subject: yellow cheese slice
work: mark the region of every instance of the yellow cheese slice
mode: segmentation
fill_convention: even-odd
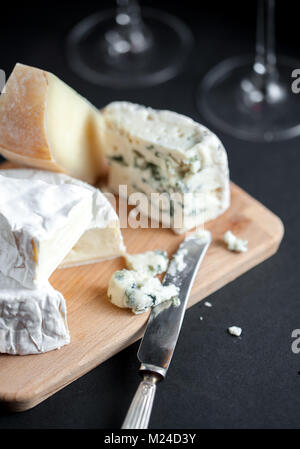
[[[0,153],[7,159],[26,165],[48,170],[64,172],[74,177],[92,183],[107,169],[101,154],[100,136],[102,119],[99,111],[90,103],[53,74],[46,71],[17,63],[6,84],[5,91],[0,98]]]

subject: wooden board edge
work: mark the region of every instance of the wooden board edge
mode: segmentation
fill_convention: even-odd
[[[59,383],[59,385],[53,385],[45,394],[41,395],[37,392],[34,396],[31,392],[23,395],[15,392],[10,395],[0,393],[0,402],[2,407],[11,412],[20,412],[28,410],[36,406],[51,396],[86,374],[99,365],[142,338],[143,332],[142,328],[139,333],[137,333],[125,342],[122,342],[118,345],[116,345],[112,353],[100,359],[95,359],[87,366],[83,372],[82,369],[71,378],[70,377],[63,383]],[[268,248],[268,251],[261,252],[257,257],[253,263],[246,263],[238,275],[230,276],[230,273],[218,284],[213,285],[211,289],[207,290],[201,294],[199,300],[199,292],[196,297],[192,294],[187,308],[192,307],[215,292],[222,288],[250,270],[271,257],[276,253],[280,245],[283,236],[284,230],[281,219],[272,213],[275,223],[277,220],[279,233],[278,238],[273,240]]]
[[[42,394],[38,391],[32,394],[32,391],[26,393],[20,392],[4,393],[0,391],[0,407],[12,412],[20,412],[28,410],[36,406],[51,396],[87,373],[119,352],[140,339],[143,334],[143,328],[127,340],[121,342],[113,348],[110,353],[105,355],[100,358],[92,358],[91,362],[86,364],[84,371],[81,367],[65,380],[65,382],[54,383],[47,391]],[[272,236],[270,236],[269,245],[259,252],[253,260],[248,260],[237,274],[230,273],[220,280],[215,282],[210,289],[197,294],[197,297],[192,293],[188,307],[192,306],[239,277],[276,253],[282,240],[284,233],[284,226],[280,218],[254,198],[238,186],[231,182],[233,189],[237,190],[241,196],[251,199],[252,203],[256,205],[260,214],[265,216],[267,213],[272,223],[272,227],[274,231]],[[262,225],[267,231],[270,224],[265,225],[264,221],[260,221]],[[10,169],[15,167],[6,167]]]
[[[91,362],[86,364],[83,370],[81,365],[77,372],[75,370],[72,377],[68,376],[63,382],[61,380],[57,383],[52,384],[48,390],[42,394],[38,391],[33,394],[32,391],[27,392],[21,391],[23,392],[0,393],[0,409],[4,409],[11,412],[20,412],[32,409],[34,407],[83,376],[98,366],[111,358],[122,350],[130,346],[137,341],[142,338],[144,331],[144,326],[127,340],[115,345],[115,347],[108,353],[104,356],[97,358],[92,358]]]
[[[278,248],[282,240],[285,232],[284,225],[280,217],[273,212],[267,207],[236,184],[234,182],[230,181],[231,186],[234,190],[238,191],[240,196],[248,199],[249,202],[256,206],[257,210],[266,217],[267,214],[272,222],[272,228],[276,231],[275,239],[278,243]],[[266,220],[261,220],[260,224],[267,232],[270,226],[266,224]]]

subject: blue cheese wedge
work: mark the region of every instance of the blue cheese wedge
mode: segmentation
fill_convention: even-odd
[[[21,179],[0,175],[0,271],[5,275],[14,279],[26,288],[32,288],[47,281],[51,274],[63,260],[77,242],[92,220],[92,193],[87,189],[70,184],[56,185],[49,184],[39,179]]]
[[[103,109],[102,147],[110,166],[109,175],[109,187],[116,193],[126,196],[125,190],[119,191],[119,185],[127,185],[127,196],[135,192],[144,193],[151,202],[151,208],[146,202],[140,202],[138,209],[155,221],[161,221],[164,227],[169,227],[179,233],[193,228],[222,214],[230,204],[229,171],[226,151],[218,138],[205,127],[182,115],[168,111],[160,111],[127,102],[113,102]]]
[[[231,251],[238,252],[247,252],[248,250],[248,241],[237,238],[229,229],[224,235],[223,239],[226,244],[227,244],[227,248]]]
[[[108,299],[115,305],[121,308],[130,308],[134,314],[138,314],[146,312],[152,307],[167,301],[171,302],[175,305],[179,304],[178,294],[180,290],[174,285],[163,286],[157,277],[149,277],[146,273],[123,269],[115,272],[110,280],[108,288]]]
[[[133,270],[138,272],[142,272],[151,277],[162,273],[166,271],[169,263],[169,259],[166,251],[156,250],[152,251],[148,251],[143,253],[131,255],[127,254],[125,256],[126,261],[126,265],[129,270]]]
[[[66,307],[64,298],[59,292],[53,289],[48,282],[39,289],[27,289],[23,287],[16,281],[5,276],[0,273],[0,353],[25,355],[30,354],[37,354],[60,348],[70,342],[70,338],[66,318]]]
[[[73,186],[76,188],[87,189],[92,196],[90,221],[83,233],[73,247],[60,263],[60,267],[67,267],[99,262],[123,255],[125,252],[125,248],[120,228],[120,221],[115,211],[109,202],[99,189],[66,175],[47,171],[27,169],[1,170],[1,175],[10,178],[32,180],[32,182],[38,181],[43,181],[49,185],[60,186]]]

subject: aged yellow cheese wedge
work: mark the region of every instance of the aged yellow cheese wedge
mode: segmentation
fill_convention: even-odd
[[[0,98],[0,153],[7,159],[26,165],[49,170],[64,172],[72,176],[91,183],[105,170],[105,164],[101,155],[100,133],[102,118],[97,109],[85,99],[54,75],[46,71],[17,63],[7,82],[5,91]]]

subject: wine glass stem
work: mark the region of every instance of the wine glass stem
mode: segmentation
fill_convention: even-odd
[[[117,5],[116,14],[116,21],[117,25],[123,27],[129,26],[132,28],[138,28],[141,26],[142,20],[140,9],[140,7],[137,0],[116,0]]]
[[[128,55],[135,55],[144,53],[152,44],[152,39],[151,34],[145,26],[142,19],[140,8],[137,0],[116,0],[116,13],[114,18],[115,26],[105,33],[105,37],[108,55],[113,58],[114,62],[121,56]]]
[[[263,79],[266,84],[270,77],[274,78],[277,72],[275,46],[275,4],[274,0],[258,0],[257,19],[256,46],[256,51],[255,60],[253,68],[255,75]]]

